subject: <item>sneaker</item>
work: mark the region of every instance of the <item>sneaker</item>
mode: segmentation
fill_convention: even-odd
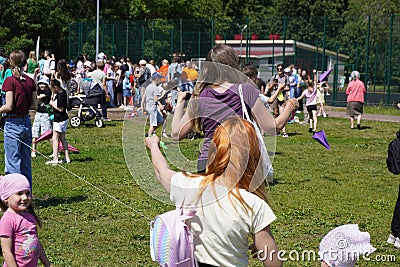
[[[326,113],[323,113],[323,116],[324,118],[328,116]]]
[[[327,92],[326,95],[327,96],[331,95]]]
[[[318,112],[317,117],[320,117],[321,115],[321,113],[319,113]]]
[[[162,137],[165,138],[169,138],[169,137],[166,133],[162,133]]]
[[[124,109],[125,107],[123,104],[119,106],[119,108]]]
[[[31,157],[34,158],[36,157],[36,152],[34,151],[31,152]]]
[[[285,138],[289,137],[289,136],[286,132],[282,134],[282,137]]]
[[[58,161],[54,160],[49,160],[51,161],[48,161],[44,164],[49,165],[56,165],[62,162],[60,161],[56,160]]]
[[[396,241],[396,237],[394,235],[390,234],[387,240],[387,243],[390,244],[394,245]]]
[[[394,247],[398,249],[400,249],[400,240],[397,236],[395,239]]]
[[[288,124],[292,124],[296,121],[293,120],[290,120],[286,123]]]
[[[309,128],[308,131],[309,132],[311,133],[313,130],[312,128]]]
[[[361,130],[361,125],[359,124],[357,124],[357,129],[360,130]]]
[[[67,159],[63,159],[62,162],[63,163],[67,163],[67,164],[71,162],[71,161],[68,157]]]

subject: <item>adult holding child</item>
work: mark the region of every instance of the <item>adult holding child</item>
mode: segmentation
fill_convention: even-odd
[[[32,143],[32,131],[29,110],[37,108],[37,98],[35,84],[34,80],[25,74],[23,70],[27,60],[23,50],[16,50],[11,53],[9,57],[9,61],[12,72],[12,76],[5,79],[1,90],[5,93],[6,103],[0,109],[0,113],[5,113],[4,138],[5,174],[15,173],[19,173],[27,177],[32,187],[32,177],[31,154],[30,147]]]
[[[227,118],[238,115],[242,116],[243,112],[239,90],[239,85],[241,85],[243,93],[243,98],[247,108],[254,116],[262,130],[269,134],[274,135],[282,129],[275,129],[275,121],[259,98],[259,91],[253,84],[249,84],[247,77],[240,72],[238,62],[238,55],[230,46],[223,44],[215,46],[210,50],[204,63],[199,77],[188,105],[186,113],[184,113],[184,102],[188,92],[179,92],[178,99],[172,122],[171,133],[175,140],[180,140],[184,138],[193,130],[198,131],[202,130],[204,133],[205,140],[198,159],[197,169],[199,173],[205,171],[208,157],[208,150],[211,144],[211,140],[218,125]]]
[[[151,153],[153,166],[157,177],[175,205],[182,206],[185,212],[194,208],[197,210],[196,215],[186,221],[190,230],[194,236],[194,254],[199,267],[225,266],[248,267],[248,259],[247,252],[249,248],[248,237],[252,237],[254,243],[250,247],[253,253],[258,252],[259,260],[263,259],[263,266],[283,266],[276,253],[278,249],[269,226],[276,218],[267,201],[267,195],[260,170],[257,166],[261,155],[257,136],[254,126],[246,120],[234,116],[227,119],[217,127],[212,139],[213,143],[209,150],[209,163],[204,175],[196,175],[185,172],[176,172],[171,170],[159,147],[160,139],[156,136],[146,138],[145,142]]]

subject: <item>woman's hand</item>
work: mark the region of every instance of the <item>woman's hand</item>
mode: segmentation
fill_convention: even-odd
[[[146,145],[150,150],[156,146],[157,147],[159,147],[159,144],[160,140],[158,136],[156,135],[154,135],[150,137],[146,137],[145,140]]]
[[[189,94],[191,93],[187,91],[183,92],[178,92],[177,104],[182,103],[183,103],[188,93]]]

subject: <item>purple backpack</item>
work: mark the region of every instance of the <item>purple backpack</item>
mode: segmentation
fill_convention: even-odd
[[[176,209],[162,214],[155,217],[155,220],[150,223],[150,251],[152,260],[158,262],[159,266],[166,267],[198,267],[194,256],[194,249],[193,236],[185,222],[185,220],[191,218],[195,215],[196,211],[192,210],[189,214],[183,214],[183,209],[177,207]]]

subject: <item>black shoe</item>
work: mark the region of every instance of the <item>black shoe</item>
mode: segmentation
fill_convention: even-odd
[[[357,129],[360,130],[361,130],[361,128],[360,124],[357,124]]]
[[[148,137],[148,133],[145,133],[145,137]]]
[[[311,132],[309,133],[313,132],[312,128],[310,128],[309,127],[308,132]]]

